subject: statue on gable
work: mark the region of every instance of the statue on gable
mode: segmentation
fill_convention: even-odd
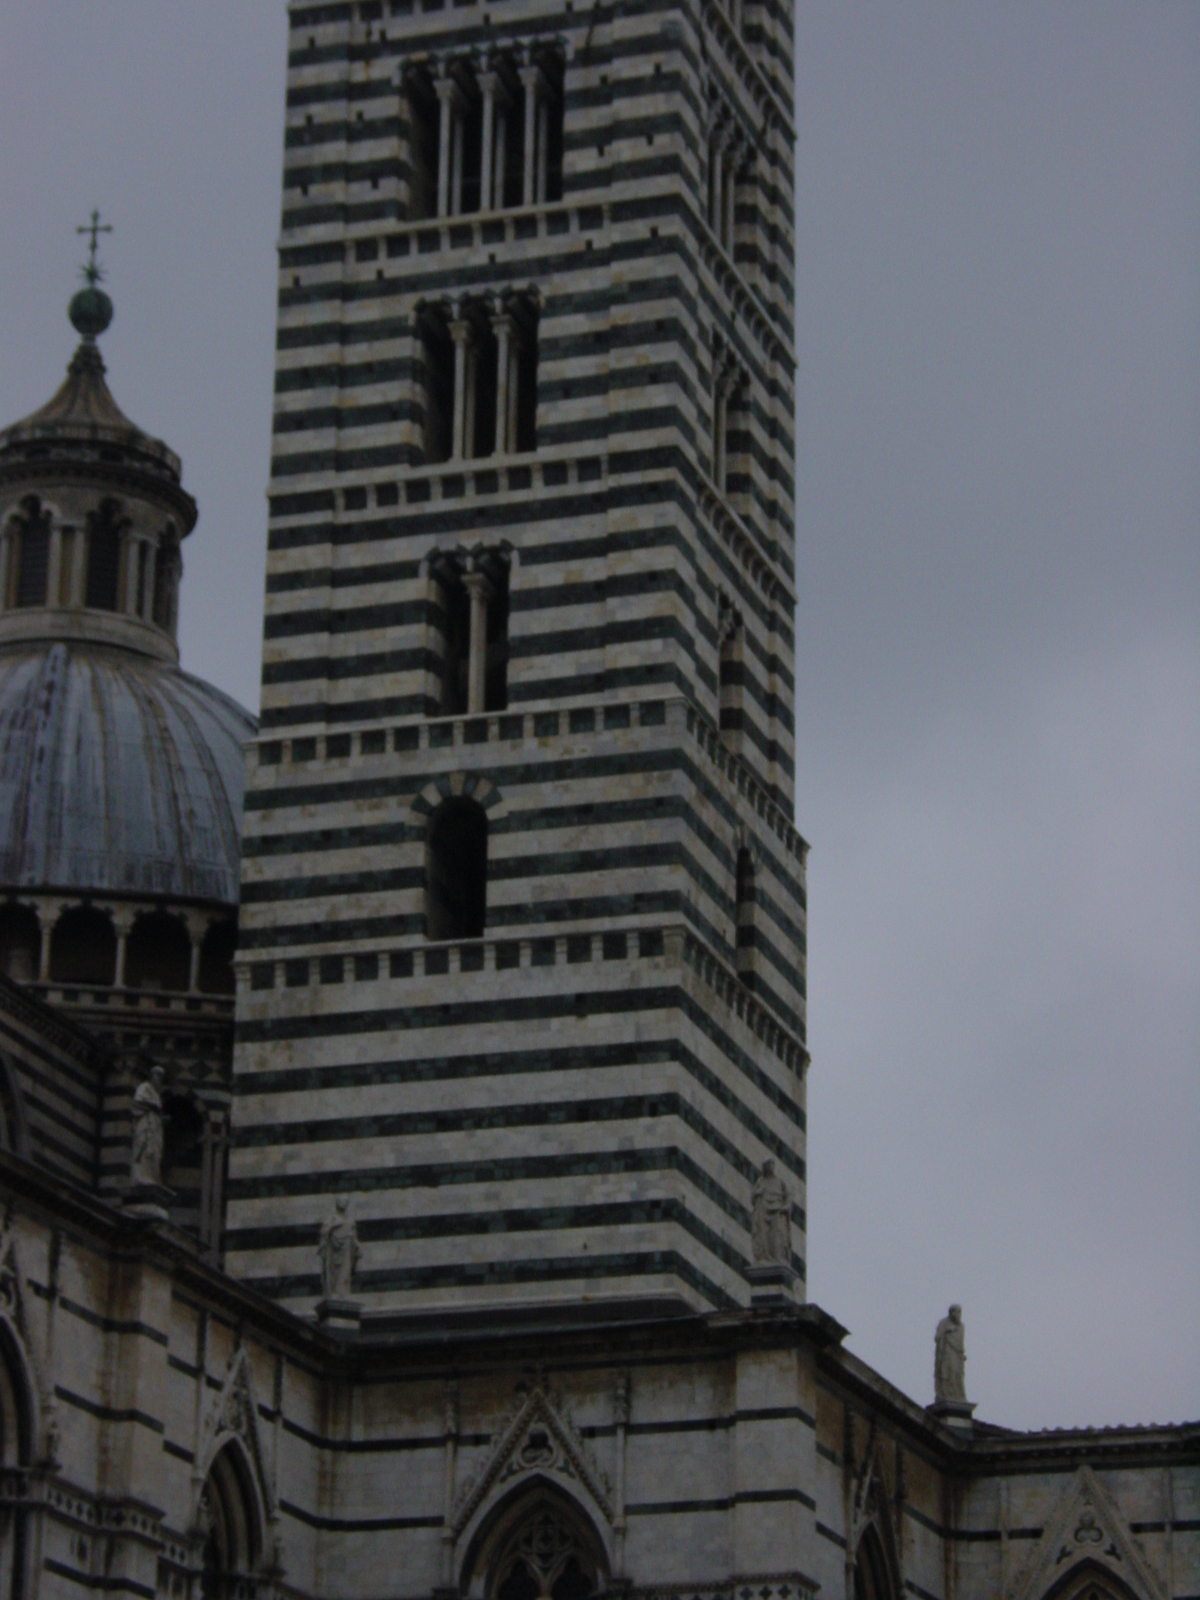
[[[965,1345],[961,1305],[953,1304],[938,1324],[935,1337],[935,1403],[962,1403],[966,1401],[965,1382]]]

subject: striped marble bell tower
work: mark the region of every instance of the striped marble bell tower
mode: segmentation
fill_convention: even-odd
[[[752,1188],[768,1160],[789,1191],[794,1292],[802,1294],[805,1244],[805,845],[793,826],[793,411],[792,16],[788,0],[668,0],[656,7],[549,0],[365,0],[291,7],[261,727],[247,774],[227,1264],[302,1313],[322,1297],[316,1239],[338,1196],[348,1195],[362,1249],[353,1291],[368,1326],[415,1313],[590,1306],[589,1315],[746,1304],[752,1290]]]

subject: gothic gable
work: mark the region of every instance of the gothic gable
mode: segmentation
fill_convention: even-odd
[[[198,1514],[203,1488],[213,1462],[220,1450],[234,1438],[239,1442],[252,1464],[267,1521],[275,1522],[276,1514],[272,1475],[267,1469],[268,1458],[263,1447],[249,1353],[240,1343],[230,1358],[221,1390],[209,1408],[201,1432],[193,1481],[193,1518]]]
[[[505,1492],[523,1480],[540,1477],[561,1482],[567,1487],[582,1487],[612,1525],[614,1514],[611,1490],[607,1479],[564,1411],[539,1384],[520,1400],[496,1439],[491,1454],[478,1474],[464,1483],[450,1516],[450,1534],[457,1539],[493,1491]]]
[[[1165,1586],[1144,1555],[1110,1496],[1098,1481],[1091,1468],[1085,1465],[1079,1469],[1069,1484],[1030,1559],[1009,1587],[1007,1600],[1038,1600],[1087,1562],[1112,1574],[1120,1584],[1144,1600],[1166,1600]]]

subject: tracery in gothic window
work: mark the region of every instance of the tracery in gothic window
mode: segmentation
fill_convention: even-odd
[[[505,1516],[488,1542],[483,1558],[486,1566],[485,1592],[489,1600],[588,1600],[604,1587],[603,1561],[598,1542],[584,1518],[560,1496],[546,1489],[523,1499]]]

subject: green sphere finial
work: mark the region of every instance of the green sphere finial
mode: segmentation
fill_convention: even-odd
[[[76,233],[90,235],[88,261],[81,270],[86,286],[73,296],[68,309],[69,318],[76,330],[86,339],[92,340],[105,331],[113,318],[113,305],[108,295],[98,286],[103,277],[103,272],[97,261],[98,234],[112,232],[111,225],[101,224],[99,209],[94,209],[89,223],[76,229]]]

